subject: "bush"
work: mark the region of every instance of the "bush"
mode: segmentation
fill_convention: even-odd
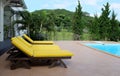
[[[39,33],[35,34],[32,34],[30,37],[34,40],[47,40],[47,36],[46,38],[45,34]]]

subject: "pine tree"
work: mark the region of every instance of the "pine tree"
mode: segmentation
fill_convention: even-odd
[[[98,27],[99,23],[98,21],[99,21],[98,15],[97,17],[97,13],[94,17],[94,20],[93,20],[91,25],[89,27],[89,31],[91,35],[91,39],[94,40],[99,40],[100,39],[99,36],[99,25]]]
[[[78,7],[77,5],[76,10],[74,14],[73,21],[73,30],[74,36],[74,40],[79,40],[80,39],[83,32],[82,18],[82,8],[79,0],[78,1]]]
[[[119,23],[116,19],[116,15],[114,11],[113,10],[112,15],[110,22],[110,26],[111,25],[108,33],[109,33],[110,42],[111,41],[118,41],[119,37],[120,30],[118,29],[120,29],[119,24]]]
[[[109,36],[108,31],[110,28],[109,29],[110,25],[110,20],[109,16],[110,12],[109,8],[110,6],[108,2],[106,3],[108,4],[104,5],[104,8],[102,8],[102,13],[99,19],[99,26],[100,30],[99,28],[100,39],[103,40],[108,40],[109,39],[108,36]]]

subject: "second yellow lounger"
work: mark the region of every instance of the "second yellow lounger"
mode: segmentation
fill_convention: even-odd
[[[55,43],[52,41],[34,41],[29,37],[25,34],[22,36],[31,43],[34,44],[42,44],[51,45]]]

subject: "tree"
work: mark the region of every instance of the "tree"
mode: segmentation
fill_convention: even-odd
[[[56,30],[55,25],[56,27],[55,22],[55,15],[52,11],[51,13],[47,14],[46,20],[44,24],[43,23],[43,28],[47,29],[46,30],[47,39],[50,40],[52,40],[52,33],[53,31],[53,35],[55,39],[55,34]]]
[[[109,37],[110,41],[118,41],[119,39],[120,34],[119,36],[120,30],[119,22],[116,20],[116,15],[114,11],[112,12],[112,16],[110,20],[110,26],[111,24],[108,34],[109,32]]]
[[[40,32],[43,32],[43,25],[46,21],[47,13],[46,11],[40,11],[38,10],[31,13],[37,15],[35,16],[40,18],[37,20],[39,20],[38,24],[39,22],[40,28]]]
[[[17,12],[21,15],[22,18],[23,19],[14,21],[13,25],[16,24],[21,24],[23,25],[18,27],[20,31],[21,30],[25,30],[23,29],[27,30],[27,34],[33,39],[36,40],[40,40],[40,34],[41,20],[41,16],[40,15],[35,13],[31,13],[27,11],[21,11]],[[42,38],[42,40],[43,40],[43,39]]]
[[[21,24],[23,25],[18,27],[20,30],[23,29],[21,30],[26,29],[28,34],[30,35],[30,28],[32,21],[32,19],[30,18],[32,18],[30,13],[27,11],[18,11],[18,12],[22,18],[22,19],[14,21],[13,24],[13,25],[16,24]]]
[[[108,32],[110,28],[109,29],[110,25],[110,20],[109,16],[110,12],[109,8],[110,6],[108,2],[107,3],[107,4],[103,6],[105,7],[101,9],[102,11],[102,13],[100,17],[99,18],[99,25],[98,25],[100,29],[99,30],[100,39],[103,40],[108,40],[109,39],[108,36],[109,36]]]
[[[98,25],[99,25],[99,21],[98,23],[99,19],[99,17],[97,15],[97,13],[94,17],[94,19],[91,23],[93,24],[89,25],[89,30],[91,37],[92,40],[99,40],[100,39],[99,36],[99,29],[100,29]]]
[[[74,14],[73,21],[73,30],[74,36],[74,40],[79,40],[81,37],[83,32],[83,28],[84,28],[82,24],[82,16],[83,12],[82,14],[82,8],[79,0],[78,1],[78,7],[77,5],[76,10]]]

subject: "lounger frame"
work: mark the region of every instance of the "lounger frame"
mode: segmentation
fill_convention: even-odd
[[[6,60],[9,60],[11,63],[11,67],[10,65],[11,70],[13,70],[20,67],[24,67],[28,69],[32,68],[31,67],[30,61],[31,62],[39,61],[43,62],[44,61],[43,65],[44,64],[49,64],[50,66],[49,65],[50,68],[53,67],[58,63],[63,65],[65,69],[66,68],[67,68],[66,64],[61,60],[64,59],[69,59],[72,57],[32,57],[25,54],[17,48],[14,46],[8,51],[8,53],[9,55]]]

